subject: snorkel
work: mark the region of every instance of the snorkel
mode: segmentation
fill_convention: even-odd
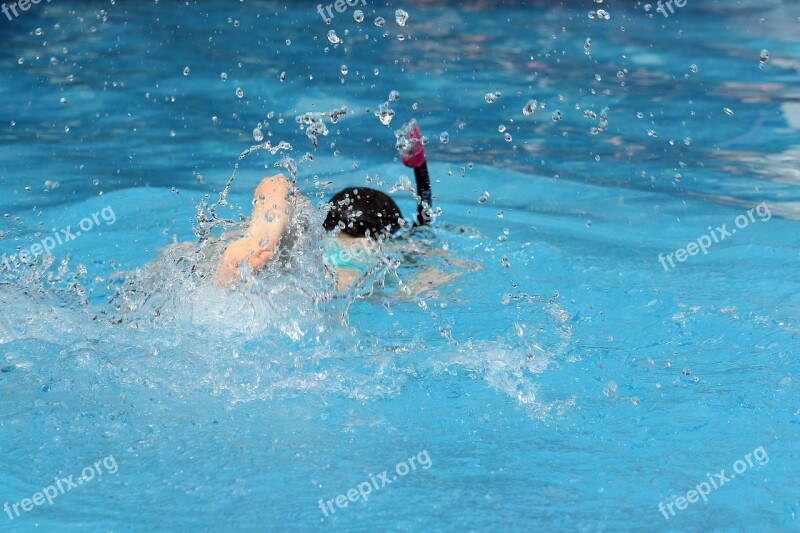
[[[401,160],[406,166],[414,169],[416,184],[418,208],[414,226],[428,225],[430,221],[430,216],[428,212],[432,205],[432,198],[430,181],[421,133],[416,119],[409,119],[395,134],[397,138],[396,146],[399,152]]]

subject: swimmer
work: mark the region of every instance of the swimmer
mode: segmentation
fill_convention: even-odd
[[[407,224],[397,204],[386,193],[365,187],[350,187],[339,192],[331,198],[323,226],[327,233],[324,239],[326,265],[334,274],[338,291],[351,286],[361,272],[367,268],[362,251],[376,249],[378,240],[390,239]],[[246,262],[253,272],[258,272],[288,249],[293,236],[307,220],[295,220],[299,202],[309,203],[308,199],[295,190],[283,174],[264,178],[255,190],[252,213],[244,231],[244,236],[228,244],[218,264],[215,277],[219,284],[228,284],[240,278],[239,268]],[[430,180],[418,123],[413,118],[401,127],[397,145],[403,164],[414,169],[417,195],[417,212],[412,223],[414,228],[429,224],[432,201]]]

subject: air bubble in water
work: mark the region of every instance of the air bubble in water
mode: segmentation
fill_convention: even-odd
[[[360,10],[356,10],[353,15],[354,20],[358,23],[359,23],[363,22],[364,18],[364,13]]]
[[[511,134],[509,133],[505,133],[504,138],[506,142],[511,142],[513,139]]]
[[[243,90],[241,88],[237,88],[236,91],[236,96],[241,99],[242,97],[243,99],[244,94]]]
[[[399,101],[400,99],[400,93],[396,90],[392,90],[389,94],[389,101]]]
[[[484,193],[478,198],[478,202],[482,204],[487,202],[490,197],[490,193],[488,191],[484,191]]]
[[[551,118],[554,123],[558,122],[563,119],[563,114],[558,110],[557,110],[552,113]]]
[[[342,65],[341,68],[341,74],[343,75],[347,75],[349,71],[347,65]]]
[[[724,113],[729,116],[733,116],[734,114],[733,110],[727,107],[726,107],[722,109]]]
[[[228,77],[227,73],[223,72],[220,75],[220,79],[222,82],[226,82],[228,78]]]
[[[690,64],[690,69],[692,73],[697,73],[699,70],[698,66],[696,64],[692,64],[691,66]]]
[[[397,9],[395,12],[395,19],[397,24],[402,27],[405,25],[410,15],[405,11],[401,9]]]
[[[382,17],[378,16],[374,21],[375,26],[379,27],[383,27],[386,23],[386,20]]]
[[[189,76],[190,74],[190,67],[186,66],[183,70],[183,75],[185,76]]]
[[[439,137],[441,143],[444,144],[448,144],[449,142],[449,136],[448,132],[442,132]]]
[[[485,101],[488,103],[492,103],[496,101],[501,95],[500,92],[496,92],[492,93],[490,92],[485,95]]]

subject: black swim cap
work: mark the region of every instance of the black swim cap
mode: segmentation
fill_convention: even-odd
[[[343,190],[332,197],[330,201],[330,208],[323,226],[328,232],[336,229],[341,223],[342,231],[348,235],[356,237],[365,237],[368,233],[372,236],[390,236],[403,227],[403,218],[400,210],[396,203],[386,194],[380,191],[364,187],[351,187]]]

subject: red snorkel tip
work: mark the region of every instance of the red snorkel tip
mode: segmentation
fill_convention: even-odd
[[[397,138],[396,146],[399,152],[403,164],[412,168],[418,168],[426,163],[426,159],[419,126],[416,119],[409,119],[395,134]]]

